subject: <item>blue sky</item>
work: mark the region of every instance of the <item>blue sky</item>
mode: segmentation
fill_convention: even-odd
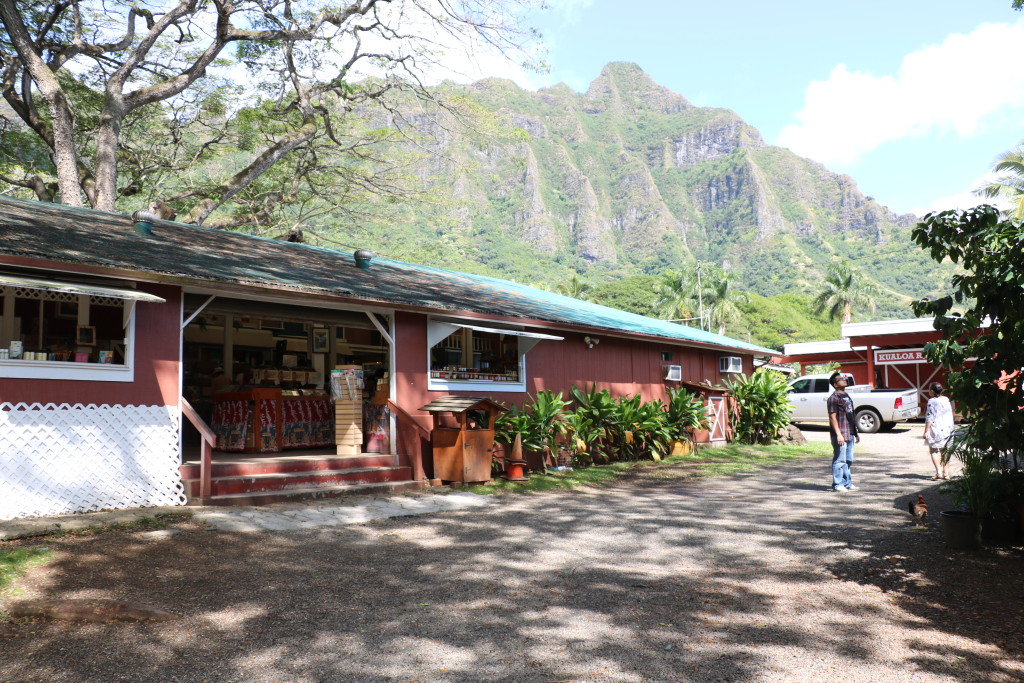
[[[552,69],[548,74],[498,73],[532,88],[563,82],[581,92],[609,61],[634,61],[658,82],[699,105],[730,108],[758,129],[769,144],[780,144],[854,178],[863,191],[899,213],[975,204],[968,191],[986,174],[996,156],[1024,139],[1024,72],[1019,55],[1024,42],[1024,14],[1011,10],[1009,0],[866,0],[843,3],[800,1],[770,3],[748,0],[718,3],[683,0],[549,0],[550,10],[533,14],[531,23],[543,32]]]

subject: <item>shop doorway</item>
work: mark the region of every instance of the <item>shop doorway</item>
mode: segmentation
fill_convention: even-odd
[[[341,453],[338,443],[351,444],[355,433],[358,452],[394,455],[392,419],[386,405],[391,391],[392,348],[388,342],[389,316],[383,314],[186,294],[183,334],[183,395],[218,437],[214,460],[233,460],[239,457],[323,456]],[[354,409],[337,412],[331,390],[331,372],[343,367],[359,377]],[[186,462],[198,459],[200,451],[199,435],[187,422],[183,427],[183,458]]]

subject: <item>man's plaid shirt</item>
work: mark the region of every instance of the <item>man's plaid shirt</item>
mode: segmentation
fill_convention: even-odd
[[[826,405],[828,414],[835,414],[840,433],[844,440],[848,440],[857,433],[856,428],[851,419],[854,411],[854,405],[852,399],[846,393],[840,394],[837,390],[828,397]]]

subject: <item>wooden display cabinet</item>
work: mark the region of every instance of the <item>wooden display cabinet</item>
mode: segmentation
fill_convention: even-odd
[[[505,408],[489,399],[480,397],[444,397],[424,406],[420,409],[432,413],[434,425],[431,434],[433,455],[434,477],[443,481],[460,482],[486,482],[491,480],[491,466],[497,417]]]

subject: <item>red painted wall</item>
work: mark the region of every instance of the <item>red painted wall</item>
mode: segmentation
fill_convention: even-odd
[[[167,300],[162,304],[141,302],[136,305],[135,351],[134,360],[135,367],[134,382],[106,382],[21,379],[0,378],[0,400],[15,403],[19,402],[145,405],[177,405],[180,394],[179,376],[181,297],[181,289],[174,286],[140,283],[139,290],[157,295]]]
[[[420,414],[418,408],[436,398],[446,395],[483,395],[507,404],[521,404],[538,391],[545,389],[564,393],[567,399],[570,385],[589,386],[596,381],[598,389],[608,388],[613,395],[632,395],[640,392],[644,399],[667,398],[667,387],[679,385],[663,381],[663,365],[681,365],[683,378],[688,381],[721,384],[717,359],[726,352],[697,349],[666,343],[626,339],[587,333],[600,339],[600,343],[591,349],[583,341],[584,333],[557,332],[565,341],[541,340],[526,356],[526,392],[493,392],[484,386],[478,391],[428,391],[427,342],[427,315],[399,312],[396,316],[396,402],[425,427],[431,427],[430,415]],[[752,373],[752,358],[744,355],[744,373]],[[661,361],[661,351],[672,351],[672,361]]]

